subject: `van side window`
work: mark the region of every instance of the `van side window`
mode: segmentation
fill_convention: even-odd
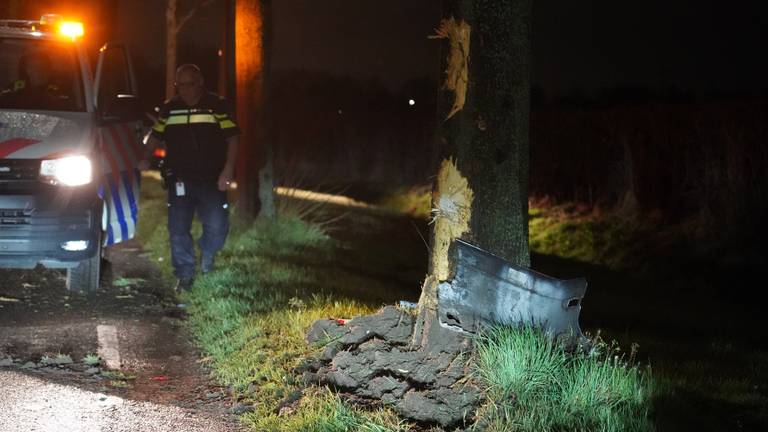
[[[106,50],[104,59],[100,86],[97,103],[100,112],[104,112],[109,110],[110,105],[118,95],[125,94],[132,94],[128,64],[125,51],[117,47]]]

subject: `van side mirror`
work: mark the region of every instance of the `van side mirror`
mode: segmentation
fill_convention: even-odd
[[[102,108],[102,119],[109,122],[129,122],[139,120],[142,118],[142,113],[139,99],[137,96],[128,94],[119,94],[107,102],[106,106]]]

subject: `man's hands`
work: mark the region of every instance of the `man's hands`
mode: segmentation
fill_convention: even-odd
[[[225,165],[219,176],[217,184],[219,190],[224,191],[228,190],[234,178],[234,168],[236,163],[236,159],[238,143],[238,139],[235,135],[234,137],[227,138],[227,157]],[[151,134],[146,144],[144,158],[137,163],[137,168],[143,172],[151,168],[150,158],[156,148],[162,147],[162,142],[153,136]]]
[[[236,159],[238,143],[238,136],[227,138],[227,157],[225,166],[219,177],[218,184],[219,191],[226,191],[234,177],[234,168],[236,164]]]
[[[229,189],[230,184],[233,179],[234,175],[234,169],[226,165],[224,169],[221,173],[218,180],[218,189],[221,191],[225,191]]]

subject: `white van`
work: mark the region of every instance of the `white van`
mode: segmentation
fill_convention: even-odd
[[[134,75],[127,49],[122,44],[107,44],[100,49],[95,74],[91,69],[83,39],[85,33],[81,24],[63,21],[59,16],[46,15],[39,21],[0,20],[0,268],[32,268],[40,264],[46,267],[67,269],[67,289],[92,293],[98,288],[102,248],[134,237],[137,220],[140,176],[135,166],[141,157],[141,112]]]

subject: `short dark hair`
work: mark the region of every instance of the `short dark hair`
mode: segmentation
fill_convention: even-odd
[[[202,79],[203,75],[200,69],[196,64],[187,63],[179,66],[176,71],[176,76],[177,76],[183,73],[190,73]]]

